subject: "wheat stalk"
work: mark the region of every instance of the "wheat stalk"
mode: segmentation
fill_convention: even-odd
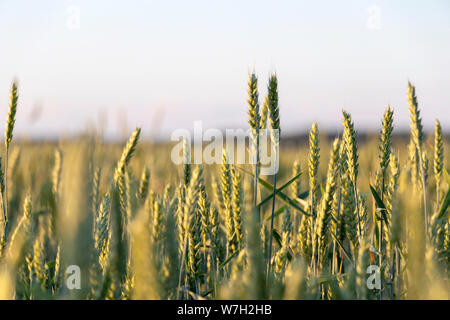
[[[273,151],[277,155],[279,151],[280,129],[279,109],[278,102],[278,81],[275,73],[269,77],[268,94],[268,100],[269,114],[271,139]],[[271,262],[272,254],[273,233],[273,229],[275,206],[277,174],[274,172],[273,179],[272,209],[271,217],[269,237],[268,260],[268,266],[267,277],[270,277]],[[268,283],[269,286],[269,280]]]
[[[251,132],[252,148],[252,154],[255,165],[254,174],[254,206],[256,206],[257,202],[258,173],[259,157],[259,138],[260,124],[259,103],[258,84],[256,75],[253,73],[249,76],[248,85],[248,100],[247,100],[249,109],[248,113],[249,119],[249,124]]]
[[[31,231],[32,225],[31,217],[32,209],[32,205],[31,196],[28,194],[25,198],[23,208],[23,214],[18,223],[16,227],[12,233],[9,242],[9,247],[11,251],[12,249],[16,247],[14,246],[15,240],[19,233],[21,233],[26,236],[29,236],[32,230]],[[12,252],[9,253],[12,254]]]
[[[5,160],[4,183],[4,194],[3,198],[4,220],[4,224],[5,224],[3,236],[3,242],[6,242],[8,235],[8,181],[8,157],[10,144],[12,140],[13,136],[13,131],[15,123],[15,118],[17,109],[18,95],[17,82],[13,81],[10,92],[10,99],[6,125],[5,132]]]

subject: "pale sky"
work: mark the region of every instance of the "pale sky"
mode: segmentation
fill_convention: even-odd
[[[270,72],[276,71],[279,81],[281,124],[282,132],[307,131],[315,120],[322,130],[340,128],[341,112],[343,108],[351,112],[357,129],[378,129],[384,109],[390,104],[394,109],[394,123],[397,128],[407,128],[409,123],[406,89],[408,79],[415,83],[425,128],[433,128],[435,118],[439,118],[445,131],[450,132],[450,1],[331,1],[233,1],[180,1],[42,0],[38,1],[0,0],[0,117],[6,118],[9,88],[13,77],[19,80],[20,97],[16,123],[18,136],[37,136],[80,132],[89,123],[98,123],[101,114],[106,114],[106,128],[109,135],[119,135],[124,129],[142,125],[144,136],[156,132],[164,138],[177,128],[193,129],[193,121],[202,120],[204,128],[247,128],[246,88],[248,73],[255,69],[260,78],[261,101],[266,93],[266,81]]]

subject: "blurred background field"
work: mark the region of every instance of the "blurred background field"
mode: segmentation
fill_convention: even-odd
[[[57,141],[29,141],[19,139],[13,143],[9,152],[9,222],[12,230],[16,229],[24,214],[25,206],[30,205],[31,234],[23,234],[25,243],[23,257],[16,257],[16,270],[11,270],[9,276],[17,282],[8,289],[3,281],[1,291],[4,298],[34,299],[97,298],[264,298],[362,298],[341,282],[325,296],[308,287],[296,282],[297,288],[290,288],[286,278],[300,276],[306,284],[310,282],[308,267],[302,262],[303,269],[295,269],[296,275],[287,273],[275,282],[277,286],[264,296],[260,296],[249,289],[248,271],[240,258],[234,257],[212,291],[203,293],[208,287],[179,296],[178,287],[179,258],[174,258],[183,251],[170,246],[171,239],[180,232],[176,225],[168,224],[167,219],[177,217],[176,206],[165,198],[179,202],[178,189],[183,180],[184,167],[174,165],[169,156],[174,143],[159,143],[140,141],[127,168],[127,182],[128,220],[142,220],[142,210],[148,215],[144,223],[149,239],[143,250],[121,257],[127,261],[123,277],[115,275],[115,282],[108,282],[108,268],[99,266],[95,258],[99,235],[92,228],[101,211],[100,204],[111,191],[115,169],[123,151],[125,140],[121,142],[102,141],[101,134],[91,133],[83,137]],[[391,293],[385,292],[384,298],[448,298],[448,251],[444,269],[432,267],[433,277],[414,269],[414,277],[404,275],[402,287]],[[280,148],[280,167],[278,178],[281,185],[294,176],[293,165],[298,162],[303,173],[297,181],[297,194],[309,193],[308,169],[310,149],[307,136],[283,137]],[[410,181],[409,136],[394,134],[392,138],[392,152],[398,155],[401,171],[396,210],[407,220],[411,220],[412,211],[421,212],[420,197]],[[369,211],[373,211],[375,205],[368,186],[375,183],[375,173],[379,166],[379,134],[358,134],[359,168],[358,187]],[[203,165],[203,175],[205,190],[212,206],[219,209],[225,204],[215,195],[214,182],[221,184],[222,165]],[[325,187],[330,148],[335,135],[320,133],[320,161],[317,174],[319,186]],[[303,214],[290,207],[292,226],[291,245],[297,261],[302,256],[297,246]],[[72,264],[80,266],[82,273],[81,290],[68,290],[64,283],[67,278],[63,269]],[[242,219],[251,209],[252,195],[252,177],[242,172]],[[146,259],[155,260],[140,262],[155,274],[135,276],[146,283],[142,289],[130,272],[131,261]],[[139,190],[145,167],[150,171],[146,200],[140,200]],[[427,183],[430,209],[436,208],[433,177]],[[271,209],[270,203],[261,207],[264,230],[268,229]],[[163,256],[154,256],[147,246],[154,242],[162,243]],[[284,227],[283,213],[275,217],[274,228],[280,234]],[[221,212],[220,225],[222,246],[226,246],[225,220]],[[450,157],[450,136],[444,136],[444,160]],[[118,244],[114,242],[107,248],[113,262],[117,257]],[[427,134],[425,144],[429,155],[433,152],[433,134]],[[410,232],[419,232],[424,223],[415,221],[417,225],[408,226]],[[159,224],[161,239],[149,240]],[[259,200],[269,196],[272,192],[261,187]],[[415,277],[423,278],[419,287],[411,285]],[[174,251],[170,261],[164,256],[171,247]],[[407,244],[406,224],[400,229]],[[268,235],[259,240],[267,248]],[[111,209],[111,219],[122,210]],[[286,204],[277,199],[276,210]],[[240,285],[235,282],[240,277],[248,278]],[[295,198],[291,185],[286,192]],[[373,293],[364,297],[375,299],[379,296]],[[283,248],[275,242],[275,253]],[[347,265],[345,275],[350,275],[352,269]],[[160,210],[159,222],[155,219],[156,210]],[[155,201],[162,204],[155,210]],[[405,271],[412,266],[404,263]],[[251,166],[242,166],[251,172]],[[98,270],[94,277],[91,270]],[[252,227],[244,224],[244,230]],[[211,286],[214,278],[208,278]],[[259,264],[265,265],[263,257]],[[271,177],[262,177],[269,182]],[[414,268],[423,268],[419,263]],[[436,282],[426,282],[434,278]],[[179,247],[176,242],[171,246]],[[67,201],[72,208],[67,208]]]

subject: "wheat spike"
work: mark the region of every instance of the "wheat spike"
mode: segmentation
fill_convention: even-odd
[[[17,108],[18,96],[18,92],[17,83],[18,82],[14,81],[11,87],[10,94],[10,99],[9,108],[6,125],[5,134],[5,145],[7,149],[8,149],[13,136],[13,131],[15,123],[15,119]]]
[[[387,190],[386,201],[386,206],[387,210],[386,215],[390,226],[384,225],[385,240],[386,238],[388,245],[388,253],[391,254],[395,245],[399,244],[400,240],[402,223],[401,218],[400,212],[398,212],[398,209],[394,210],[394,204],[396,201],[396,192],[397,192],[400,174],[400,164],[397,156],[392,152],[390,162],[390,170],[391,174]]]
[[[225,212],[224,219],[226,229],[228,246],[229,248],[229,253],[232,253],[234,250],[235,229],[234,224],[231,200],[232,200],[232,192],[231,171],[230,166],[227,155],[224,149],[222,160],[222,168],[221,183],[222,197],[224,205]]]
[[[309,263],[312,256],[312,248],[311,225],[311,217],[309,216],[303,215],[301,221],[299,225],[297,236],[299,252],[305,260],[305,262]]]
[[[422,151],[423,135],[424,137],[423,130],[422,121],[420,117],[420,111],[418,107],[418,103],[417,98],[415,91],[415,87],[408,81],[408,91],[407,95],[409,107],[410,115],[410,122],[412,139],[417,149],[421,152]]]
[[[95,247],[97,254],[97,258],[103,272],[105,271],[109,256],[109,250],[111,238],[110,223],[110,211],[111,205],[110,198],[109,194],[105,194],[100,204],[99,209],[96,215],[94,222],[94,237]]]
[[[393,111],[389,105],[384,114],[382,122],[382,128],[380,134],[379,159],[380,163],[381,185],[382,186],[378,186],[380,191],[381,198],[383,199],[385,190],[385,178],[387,169],[389,164],[391,149],[391,138],[393,127]]]
[[[408,95],[407,93],[410,115],[411,138],[414,144],[417,151],[417,156],[419,164],[419,169],[421,180],[421,185],[423,197],[424,221],[425,232],[428,233],[428,211],[427,207],[426,184],[428,162],[425,153],[423,149],[423,139],[424,135],[423,130],[422,121],[420,117],[420,111],[418,105],[417,97],[415,91],[415,87],[408,81]]]
[[[220,229],[220,224],[219,215],[217,210],[215,207],[211,206],[209,210],[210,231],[211,241],[213,245],[212,249],[213,253],[213,259],[216,265],[221,261],[222,257],[222,245],[221,245],[219,233]]]
[[[200,188],[198,203],[198,210],[200,218],[201,226],[201,234],[202,244],[203,248],[206,248],[207,242],[209,238],[210,232],[211,234],[210,228],[209,213],[210,205],[207,197],[205,185],[201,185]]]
[[[5,233],[6,229],[7,219],[5,208],[4,197],[5,187],[5,183],[4,174],[2,166],[2,159],[0,156],[0,196],[2,211],[2,220],[4,227],[3,233]]]
[[[351,180],[348,173],[345,173],[343,179],[341,187],[342,195],[342,202],[343,206],[342,211],[342,216],[345,223],[345,229],[349,239],[352,243],[352,244],[356,246],[358,229],[357,222],[357,218],[355,214],[356,204],[355,202],[354,189],[351,184]]]
[[[269,111],[270,129],[270,133],[272,145],[272,151],[277,155],[279,154],[280,132],[279,105],[278,107],[278,82],[276,74],[272,74],[269,79],[268,92],[269,99],[268,100]],[[276,175],[276,171],[273,175],[273,185],[272,204],[271,221],[270,223],[268,257],[267,261],[268,265],[268,269],[267,274],[269,284],[271,273],[272,248],[273,236],[272,238],[274,219],[275,206],[277,174]],[[277,165],[277,170],[278,168],[278,162]]]
[[[115,180],[117,181],[119,175],[124,175],[125,173],[125,168],[128,163],[133,155],[135,151],[139,138],[141,132],[141,128],[136,128],[133,132],[123,150],[122,155],[120,159],[117,164],[117,166],[115,172]]]
[[[267,95],[264,100],[264,101],[261,112],[260,123],[260,129],[266,129],[267,124],[267,120],[269,109],[269,96]]]
[[[439,120],[436,120],[435,125],[434,153],[434,172],[436,184],[436,206],[439,207],[440,203],[440,188],[442,176],[443,168],[443,164],[444,154],[442,136],[442,129]]]
[[[278,103],[278,82],[276,74],[272,74],[269,79],[268,92],[268,106],[270,125],[271,130],[280,130],[279,108]]]
[[[257,199],[258,176],[259,156],[259,144],[260,120],[259,102],[258,100],[259,96],[257,83],[258,84],[256,75],[253,73],[249,76],[248,85],[248,102],[249,110],[248,112],[252,146],[251,149],[251,156],[252,160],[255,164],[254,169],[254,186],[253,203],[256,207]]]
[[[279,275],[283,275],[287,265],[288,261],[288,254],[290,246],[291,237],[292,229],[292,224],[290,212],[289,208],[286,208],[283,215],[282,231],[281,240],[281,246],[274,258],[275,266],[275,272]]]
[[[301,180],[298,178],[292,183],[291,188],[291,195],[294,199],[297,198],[300,193],[301,189]],[[295,161],[292,168],[292,176],[294,177],[301,173],[301,167],[299,161]]]
[[[317,249],[318,261],[321,261],[325,251],[326,239],[326,231],[328,228],[331,218],[332,205],[334,194],[336,188],[337,176],[337,169],[339,158],[339,139],[335,139],[333,143],[331,152],[330,153],[330,158],[325,189],[316,223],[316,227],[315,236],[317,240],[315,241]]]
[[[258,91],[258,81],[256,76],[253,72],[249,77],[248,84],[248,101],[247,99],[249,109],[248,113],[249,119],[249,124],[250,128],[255,136],[255,138],[260,127],[259,101],[258,100],[259,96]]]
[[[311,214],[313,217],[316,215],[317,187],[318,189],[317,174],[318,168],[320,155],[319,140],[318,133],[319,135],[318,127],[316,122],[314,122],[311,129],[309,136],[309,147],[308,170],[309,175],[310,197],[310,202]]]
[[[58,148],[55,152],[54,158],[55,158],[52,176],[52,180],[53,190],[54,194],[57,195],[59,190],[61,172],[62,168],[62,151]]]
[[[150,171],[148,167],[146,166],[143,171],[141,177],[139,188],[139,195],[142,200],[145,200],[148,194],[149,186],[150,175]]]
[[[100,200],[100,190],[101,178],[102,168],[98,165],[94,170],[93,176],[92,191],[92,209],[95,213],[98,209],[99,204]]]
[[[163,222],[163,209],[162,204],[160,199],[155,199],[153,206],[152,215],[152,234],[153,240],[155,244],[161,241],[161,236],[164,232],[163,227],[164,229]]]
[[[243,238],[242,226],[241,217],[241,212],[242,212],[241,208],[242,192],[241,181],[241,177],[239,173],[233,165],[231,168],[231,173],[233,189],[232,199],[233,213],[233,220],[235,236],[235,239],[237,243],[237,247],[241,249]]]

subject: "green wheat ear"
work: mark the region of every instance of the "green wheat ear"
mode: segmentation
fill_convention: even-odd
[[[276,155],[279,153],[280,133],[280,121],[279,117],[278,94],[278,83],[276,74],[272,74],[269,79],[268,90],[268,106],[269,110],[270,130],[270,134],[272,145],[273,151]],[[271,215],[270,230],[269,234],[273,235],[274,215],[275,210],[276,182],[277,175],[276,172],[273,175],[273,185],[272,206]],[[267,286],[270,287],[269,283],[271,274],[272,254],[272,248],[273,238],[271,235],[269,239],[268,257],[267,261],[268,265],[267,272]]]
[[[147,196],[149,187],[150,171],[148,167],[146,165],[142,173],[139,188],[139,195],[141,199],[145,200]]]
[[[320,149],[319,146],[319,138],[318,136],[319,132],[318,127],[316,122],[314,122],[311,129],[309,136],[309,143],[310,151],[308,161],[308,166],[309,180],[311,196],[311,213],[314,217],[316,212],[315,207],[317,196],[317,188],[318,184],[317,179],[317,174],[319,163],[320,154],[319,156]]]
[[[249,77],[248,84],[248,105],[249,109],[248,113],[249,117],[249,124],[252,131],[256,134],[256,131],[259,130],[260,126],[259,103],[258,99],[259,99],[258,89],[257,84],[258,86],[258,81],[256,76],[253,72]]]
[[[237,243],[238,248],[240,248],[242,244],[243,238],[242,226],[241,217],[241,204],[242,196],[241,177],[235,166],[231,166],[231,171],[232,189],[233,187],[232,196],[233,220],[235,231],[235,235]]]
[[[434,172],[435,174],[436,188],[437,206],[439,206],[440,196],[440,188],[441,180],[442,176],[444,155],[442,135],[442,129],[439,120],[436,119],[435,126],[435,130],[434,153]]]
[[[141,131],[141,128],[136,128],[130,137],[128,141],[123,150],[122,155],[117,165],[115,173],[115,179],[117,182],[119,176],[124,174],[125,172],[125,168],[128,163],[133,155],[139,139]]]
[[[268,101],[269,117],[271,128],[271,129],[278,130],[280,129],[279,108],[278,105],[278,85],[277,76],[274,74],[270,76],[268,88]]]
[[[58,193],[60,182],[61,173],[62,167],[62,152],[59,148],[55,150],[54,161],[54,165],[52,175],[52,185],[54,194],[57,195]]]
[[[258,180],[259,172],[258,174],[259,158],[259,133],[261,125],[260,108],[259,104],[258,81],[256,76],[253,72],[249,77],[248,84],[248,105],[249,109],[248,113],[249,117],[249,123],[251,134],[251,140],[252,146],[251,151],[252,159],[255,163],[254,169],[255,175],[254,185],[253,200],[254,205],[256,205],[258,193],[257,189],[258,185]]]
[[[267,95],[264,100],[264,101],[261,112],[260,123],[260,128],[262,129],[266,129],[268,113],[269,109],[269,96]]]
[[[17,107],[18,96],[17,87],[17,83],[18,82],[14,81],[11,87],[10,94],[10,99],[9,108],[6,126],[5,133],[5,144],[6,148],[8,148],[13,136],[13,132]]]
[[[325,190],[320,207],[316,224],[315,236],[314,240],[318,242],[316,244],[318,252],[317,251],[319,262],[323,258],[322,256],[325,252],[325,241],[326,231],[331,220],[333,199],[336,188],[337,180],[337,171],[339,160],[339,155],[340,143],[338,138],[336,138],[333,143],[332,148],[330,152],[330,158],[328,168]]]
[[[110,228],[111,220],[110,214],[111,204],[110,197],[108,193],[104,195],[98,210],[95,214],[94,223],[94,242],[98,261],[102,268],[102,271],[105,270],[108,261],[109,251],[111,232],[111,226]]]
[[[356,213],[359,236],[361,237],[362,233],[361,226],[359,211],[359,201],[357,183],[358,171],[359,167],[358,162],[358,152],[357,145],[356,134],[352,120],[350,114],[344,110],[343,113],[344,132],[343,137],[347,158],[347,171],[351,182],[353,186],[353,194],[355,202]]]
[[[379,157],[381,170],[384,176],[386,171],[389,164],[391,149],[391,136],[393,129],[393,111],[389,105],[384,114],[382,124],[382,128],[380,136],[380,153]]]
[[[423,199],[424,218],[425,234],[428,230],[428,216],[427,201],[426,184],[428,164],[425,151],[423,148],[423,138],[424,136],[422,122],[420,116],[420,111],[418,105],[417,97],[415,91],[415,87],[408,81],[408,91],[407,95],[408,101],[409,106],[410,116],[411,138],[414,144],[416,150],[416,154],[418,159],[419,169],[420,176],[422,184],[421,184]]]
[[[347,159],[348,169],[352,183],[356,184],[358,173],[358,156],[356,138],[356,134],[352,120],[350,114],[344,110],[343,113],[343,122],[345,130],[343,137],[347,155]]]
[[[420,116],[420,111],[418,107],[418,103],[417,98],[415,91],[415,87],[408,81],[408,91],[407,95],[409,107],[410,114],[410,118],[411,132],[414,143],[416,147],[419,151],[419,154],[422,150],[423,135],[423,129],[422,122]]]
[[[234,240],[234,223],[232,209],[233,211],[232,204],[232,187],[231,164],[230,166],[229,161],[225,148],[223,151],[221,173],[221,183],[222,197],[224,205],[225,211],[224,220],[226,228],[226,233],[229,243],[232,243]]]

